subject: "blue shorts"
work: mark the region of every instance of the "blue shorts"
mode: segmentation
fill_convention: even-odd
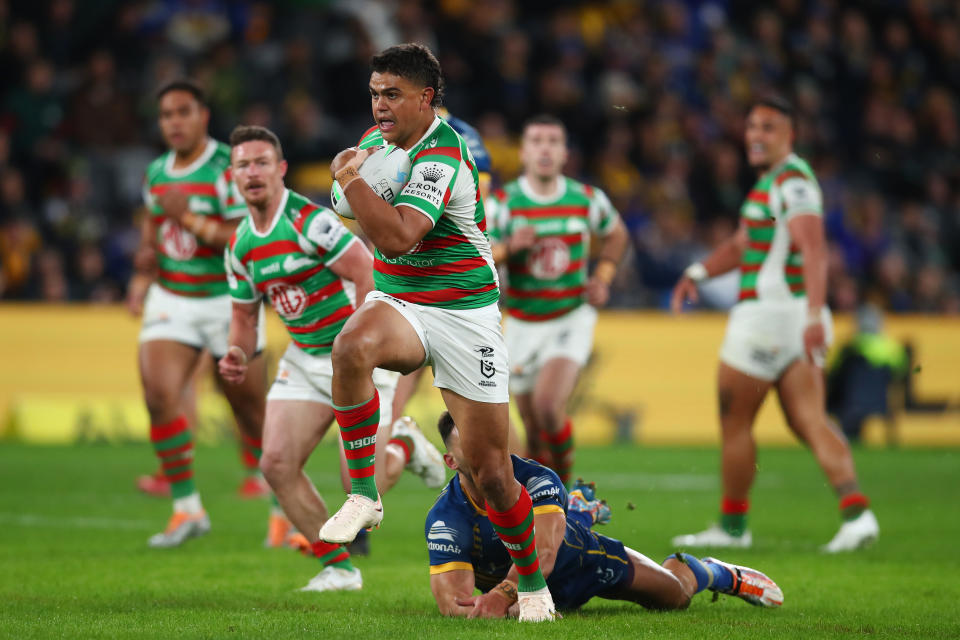
[[[632,581],[633,569],[624,547],[620,541],[595,533],[578,522],[568,519],[565,537],[558,551],[556,563],[547,581],[556,606],[561,609],[577,609],[593,597],[616,591],[623,585]]]

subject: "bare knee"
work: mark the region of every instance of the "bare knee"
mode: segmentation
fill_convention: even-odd
[[[543,393],[534,397],[533,404],[533,410],[537,417],[537,422],[541,427],[552,433],[559,430],[562,426],[565,416],[565,410],[564,406],[549,394]]]
[[[368,332],[360,330],[344,328],[334,341],[331,356],[334,370],[340,372],[358,372],[369,373],[379,364],[377,360],[379,345],[379,340]]]
[[[165,419],[179,413],[179,406],[182,394],[180,389],[175,389],[167,385],[152,383],[144,382],[144,399],[152,422]]]
[[[281,487],[295,480],[300,471],[299,465],[289,456],[279,451],[264,450],[259,462],[259,467],[264,476],[272,488]]]

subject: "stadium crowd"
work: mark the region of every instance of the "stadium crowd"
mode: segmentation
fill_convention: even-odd
[[[751,100],[772,90],[787,95],[797,108],[797,151],[811,161],[824,191],[829,248],[830,306],[849,311],[867,300],[892,312],[960,313],[960,128],[957,99],[960,82],[960,2],[943,0],[779,0],[763,3],[732,0],[597,1],[519,0],[341,0],[272,3],[195,0],[0,2],[0,300],[117,302],[123,295],[137,244],[143,170],[160,148],[153,90],[181,75],[194,78],[206,89],[213,116],[210,131],[222,141],[237,123],[266,125],[279,133],[291,166],[291,187],[324,202],[330,186],[329,160],[369,126],[368,60],[375,51],[401,41],[423,41],[438,53],[448,84],[446,105],[481,131],[501,182],[518,175],[517,136],[523,120],[542,111],[558,115],[570,130],[571,158],[567,173],[603,187],[633,234],[632,262],[615,283],[614,305],[665,308],[671,287],[685,268],[733,230],[740,204],[754,180],[742,154],[743,115]],[[724,308],[736,301],[735,275],[704,288],[704,304]]]

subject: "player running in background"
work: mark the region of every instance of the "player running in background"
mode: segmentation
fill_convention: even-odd
[[[826,304],[827,255],[822,216],[822,194],[809,164],[793,152],[794,127],[792,105],[777,97],[758,101],[748,113],[745,134],[748,161],[760,176],[741,208],[741,222],[736,234],[712,252],[703,262],[691,265],[673,290],[671,308],[679,314],[686,299],[697,301],[697,283],[739,267],[741,272],[739,303],[732,309],[720,355],[718,390],[722,442],[722,472],[723,494],[719,524],[698,533],[675,537],[672,544],[684,546],[750,547],[753,539],[747,526],[748,500],[756,469],[756,447],[752,433],[755,417],[768,391],[775,386],[788,426],[801,441],[808,445],[838,496],[843,523],[835,537],[822,549],[827,552],[852,551],[876,539],[880,530],[866,497],[860,490],[849,445],[826,416],[822,366],[826,350],[832,339],[832,318]]]
[[[228,351],[218,364],[222,377],[232,384],[242,384],[247,373],[249,356],[255,352],[261,303],[265,294],[289,331],[291,342],[278,366],[278,375],[267,397],[261,467],[287,517],[308,540],[313,553],[325,566],[303,591],[354,590],[362,587],[360,571],[353,567],[343,545],[321,541],[316,535],[327,518],[327,508],[302,468],[334,419],[330,391],[332,368],[330,356],[333,341],[355,308],[343,284],[350,282],[361,299],[373,288],[373,260],[365,245],[349,232],[331,210],[318,206],[283,186],[287,165],[277,136],[263,127],[240,126],[230,136],[234,180],[251,213],[238,227],[227,248],[226,263],[233,308]],[[446,476],[439,453],[414,425],[401,424],[381,454],[383,462],[376,480],[383,493],[395,484],[404,467],[413,462],[431,487],[441,486]],[[377,368],[372,374],[377,391],[389,407],[397,375]],[[385,412],[379,428],[389,428],[390,414]]]
[[[322,540],[350,542],[361,528],[379,525],[384,512],[372,478],[374,465],[373,446],[355,446],[374,434],[381,403],[370,377],[376,366],[407,373],[430,363],[446,406],[460,426],[467,459],[498,535],[509,544],[508,550],[519,570],[520,620],[532,621],[553,620],[555,609],[537,560],[530,494],[512,476],[508,451],[507,359],[500,326],[498,279],[485,232],[486,224],[477,171],[463,138],[435,113],[443,88],[440,65],[428,48],[417,44],[405,44],[384,50],[373,58],[369,85],[375,125],[362,140],[361,149],[349,149],[338,154],[330,167],[361,227],[376,248],[374,279],[377,288],[346,324],[333,345],[333,402],[351,468],[352,492],[344,506],[321,529]],[[386,142],[406,150],[412,161],[411,178],[392,205],[379,198],[357,173],[370,148]]]
[[[504,306],[509,316],[505,333],[510,361],[510,386],[526,430],[529,456],[555,469],[564,483],[569,483],[574,456],[574,441],[567,406],[582,366],[589,360],[598,308],[608,303],[610,285],[628,242],[628,232],[604,192],[561,174],[567,159],[566,130],[562,122],[551,116],[539,116],[528,121],[524,126],[520,153],[524,174],[498,191],[490,201],[491,236],[497,262],[506,264],[507,285]],[[600,236],[599,255],[593,273],[587,277],[591,235]]]
[[[709,558],[700,559],[684,553],[672,554],[661,566],[617,540],[593,532],[590,527],[597,522],[597,501],[577,488],[569,497],[557,474],[535,462],[511,456],[514,478],[530,490],[538,533],[537,546],[543,571],[559,609],[576,609],[594,597],[630,601],[652,609],[686,609],[692,596],[706,589],[739,597],[754,605],[773,607],[782,605],[783,594],[774,582],[758,571]],[[503,545],[497,540],[480,497],[474,474],[466,462],[459,431],[448,413],[442,414],[438,426],[447,451],[443,459],[456,473],[431,509],[424,524],[430,564],[430,587],[441,614],[452,616],[501,617],[509,614],[516,599],[516,572]],[[484,594],[473,596],[476,587]]]
[[[182,409],[184,395],[204,348],[217,358],[226,354],[230,315],[230,296],[221,252],[247,210],[232,194],[229,147],[207,136],[209,113],[200,90],[188,81],[175,81],[158,91],[160,130],[170,150],[149,164],[143,194],[150,215],[143,220],[141,244],[136,256],[136,271],[129,285],[127,303],[132,313],[143,315],[139,354],[140,373],[151,426],[151,440],[172,491],[173,514],[166,529],[150,538],[150,547],[172,547],[210,530],[210,520],[204,510],[193,479],[193,438]],[[265,344],[265,334],[261,329],[245,383],[222,388],[245,440],[258,457],[264,411],[265,365],[260,352]]]

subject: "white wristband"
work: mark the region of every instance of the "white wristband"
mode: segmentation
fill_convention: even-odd
[[[822,323],[822,306],[817,308],[808,308],[807,313],[806,325],[809,326]]]
[[[695,262],[687,267],[683,274],[692,281],[696,283],[709,278],[707,270],[701,262]]]

